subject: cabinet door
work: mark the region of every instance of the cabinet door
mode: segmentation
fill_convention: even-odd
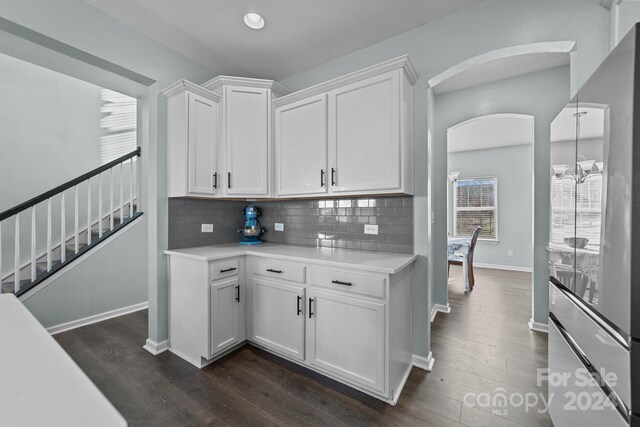
[[[385,304],[319,291],[310,291],[307,303],[310,310],[307,326],[307,360],[315,367],[380,393],[385,393]]]
[[[240,286],[237,278],[210,285],[210,344],[209,348],[210,352],[210,357],[238,343],[243,339],[240,327],[241,303]]]
[[[227,195],[239,196],[248,195],[268,195],[269,134],[270,130],[269,122],[270,118],[270,97],[269,90],[243,87],[227,86],[224,90],[225,118],[225,133],[226,185],[225,190]]]
[[[277,164],[276,168],[278,195],[283,196],[320,194],[327,192],[327,122],[326,95],[323,94],[291,104],[280,107],[275,111],[276,121],[276,156]]]
[[[188,127],[189,175],[189,193],[214,195],[217,191],[216,185],[218,180],[216,162],[217,157],[218,103],[192,93],[188,94],[188,117],[189,123]]]
[[[335,193],[361,191],[372,191],[381,192],[401,189],[401,175],[400,75],[401,71],[397,70],[357,82],[329,92],[329,150],[331,191]]]
[[[280,353],[304,361],[304,288],[280,283],[273,281],[255,278],[253,292],[254,305],[253,322],[253,340],[257,343]]]

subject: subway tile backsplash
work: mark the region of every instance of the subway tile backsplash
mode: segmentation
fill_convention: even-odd
[[[267,242],[295,244],[301,245],[403,253],[413,253],[413,196],[394,196],[385,197],[319,200],[289,200],[259,201],[254,204],[261,209],[260,223],[268,230],[262,238]],[[178,248],[235,242],[242,238],[236,231],[243,223],[243,218],[240,212],[247,202],[239,201],[179,199],[169,199],[169,248],[173,249]],[[364,234],[364,224],[378,224],[378,235]],[[201,223],[214,223],[214,233],[200,233]],[[274,231],[275,222],[284,224],[284,231]]]

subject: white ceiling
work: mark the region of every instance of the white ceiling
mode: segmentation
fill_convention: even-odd
[[[569,64],[570,57],[568,53],[534,53],[501,58],[482,63],[470,68],[464,70],[454,75],[443,81],[433,88],[436,94],[440,94],[498,81]]]
[[[201,63],[221,69],[221,73],[279,80],[445,16],[483,0],[240,0],[84,0],[90,4],[143,33]],[[258,31],[245,27],[242,19],[247,10],[261,13],[266,21],[265,29]]]
[[[605,112],[606,106],[591,106],[581,105],[577,107],[574,105],[564,108],[551,124],[551,142],[570,141],[575,141],[576,137],[576,123],[575,114],[581,112],[580,125],[580,135],[581,139],[601,139],[604,137],[605,125]]]
[[[447,147],[449,153],[511,146],[532,144],[534,140],[534,116],[514,114],[496,114],[476,118],[466,121],[447,130]]]

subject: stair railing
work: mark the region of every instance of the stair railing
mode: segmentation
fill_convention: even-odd
[[[139,148],[78,177],[1,213],[0,220],[0,293],[7,292],[5,278],[13,276],[12,292],[19,296],[31,289],[134,220],[142,214],[137,208],[137,185],[138,181],[137,158],[141,156],[141,149]],[[14,218],[13,236],[14,240],[13,269],[7,274],[3,272],[2,235],[11,231],[3,229],[3,222]],[[21,257],[20,223],[22,214],[29,210],[31,226],[29,261],[25,262]],[[37,225],[36,207],[42,203],[46,203],[46,250],[44,254],[38,254]],[[59,242],[52,234],[53,225],[52,216],[52,200],[60,195],[60,229]],[[86,225],[86,230],[81,229],[79,199],[80,187],[86,185]],[[66,197],[69,192],[73,198],[73,218],[74,228],[72,237],[67,235],[66,227],[68,218]],[[95,184],[94,177],[97,177],[98,206],[97,211],[93,213],[92,188]],[[105,213],[103,191],[105,175],[108,175],[108,208]],[[129,169],[128,190],[125,194],[125,175],[127,166]],[[114,188],[115,169],[119,175],[118,188]],[[59,247],[59,259],[54,261],[54,253]],[[81,234],[85,234],[86,242],[81,245],[80,238]],[[42,271],[38,272],[38,263],[43,264]],[[28,280],[23,279],[28,273]],[[97,231],[93,230],[95,224]]]

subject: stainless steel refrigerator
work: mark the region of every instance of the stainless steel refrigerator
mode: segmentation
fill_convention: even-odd
[[[550,284],[549,301],[549,411],[555,426],[640,426],[640,276],[640,46],[637,25],[618,45],[553,122],[551,128],[551,217],[549,247]]]

